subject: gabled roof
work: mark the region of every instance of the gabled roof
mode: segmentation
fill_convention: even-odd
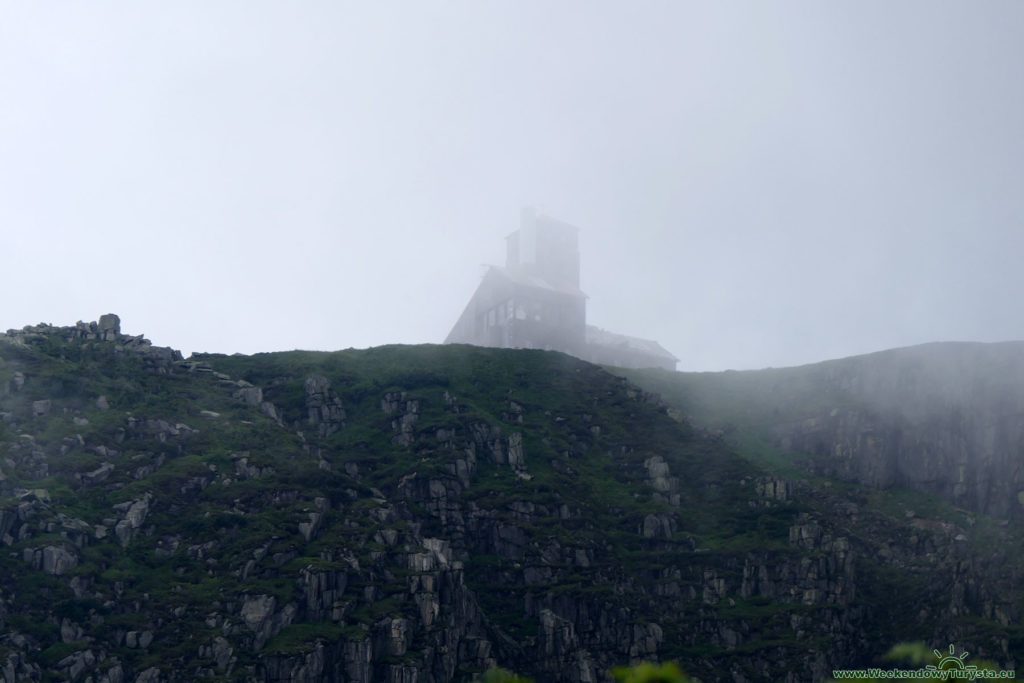
[[[521,286],[539,289],[578,297],[587,298],[586,294],[577,287],[570,285],[555,285],[542,277],[520,268],[507,268],[495,266],[490,266],[489,274],[493,273],[505,278],[515,284]]]
[[[585,330],[585,340],[588,345],[631,350],[674,361],[680,360],[661,346],[658,342],[610,332],[588,324]]]

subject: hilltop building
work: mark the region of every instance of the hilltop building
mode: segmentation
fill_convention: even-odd
[[[523,211],[521,227],[506,238],[507,254],[505,267],[490,266],[473,296],[444,343],[462,343],[501,348],[533,348],[561,351],[592,362],[628,368],[658,367],[674,371],[677,359],[656,342],[608,332],[586,324],[586,296],[579,288],[580,262],[578,246],[578,228],[527,209]]]

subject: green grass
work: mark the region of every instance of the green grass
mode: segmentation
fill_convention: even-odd
[[[346,588],[338,599],[339,623],[294,622],[265,645],[264,653],[301,656],[320,641],[362,640],[384,617],[406,617],[414,624],[416,644],[433,647],[457,611],[482,609],[482,619],[526,648],[537,644],[540,608],[581,615],[627,634],[631,624],[660,623],[666,634],[662,652],[691,658],[722,656],[715,671],[727,676],[730,663],[778,652],[800,665],[801,647],[827,647],[813,639],[796,642],[788,620],[795,615],[830,624],[827,608],[736,596],[746,565],[754,562],[796,573],[804,560],[821,568],[838,559],[825,548],[807,552],[789,546],[789,530],[801,514],[855,548],[858,595],[850,627],[896,642],[913,624],[895,618],[908,601],[934,604],[947,591],[941,570],[913,557],[910,567],[873,568],[872,549],[909,535],[905,510],[970,527],[972,541],[1003,549],[1014,545],[1016,532],[979,517],[971,527],[963,513],[909,494],[877,491],[800,475],[799,462],[758,429],[769,423],[757,403],[770,396],[787,417],[809,407],[804,389],[779,392],[776,375],[767,375],[748,392],[748,377],[731,378],[700,403],[687,393],[710,379],[690,376],[680,387],[665,384],[664,399],[680,400],[678,412],[600,368],[556,353],[449,346],[392,346],[362,351],[274,353],[251,356],[202,356],[216,370],[259,386],[283,416],[283,427],[231,396],[235,389],[207,373],[150,374],[136,357],[103,344],[69,344],[52,340],[25,349],[0,345],[0,381],[18,369],[30,377],[24,392],[0,398],[0,410],[13,413],[14,425],[0,432],[0,457],[11,455],[15,429],[37,432],[52,469],[42,481],[6,471],[19,486],[47,488],[52,501],[36,503],[26,538],[0,554],[7,628],[30,635],[51,660],[72,649],[59,642],[59,619],[70,618],[101,643],[119,630],[161,629],[150,652],[108,647],[127,667],[172,666],[191,673],[198,646],[225,632],[239,659],[236,674],[259,663],[258,655],[244,652],[239,636],[204,623],[210,612],[236,622],[246,595],[268,594],[304,609],[303,572],[345,572]],[[124,516],[112,506],[147,496],[153,496],[146,520],[126,549],[114,538],[64,537],[60,513],[97,525]],[[306,421],[305,379],[314,373],[328,378],[346,413],[344,429],[322,439]],[[72,577],[49,577],[30,569],[20,558],[22,549],[77,542],[79,597],[68,585]],[[463,568],[414,576],[406,561],[430,537],[446,539]],[[399,445],[380,400],[390,391],[420,404],[411,445]],[[506,447],[511,433],[522,434],[528,480],[490,457],[490,444],[473,442],[473,434],[484,426]],[[644,462],[655,455],[664,459],[677,481],[678,507],[655,498]],[[703,629],[720,623],[735,628],[755,624],[759,639],[735,650],[715,649]],[[431,629],[417,627],[419,609],[410,586],[431,577],[443,611]],[[199,432],[164,440],[128,426],[128,411],[136,418],[185,423]],[[759,500],[754,483],[769,473],[795,481],[791,501]],[[103,463],[98,444],[120,451],[109,479],[86,489],[74,477]],[[713,606],[686,598],[691,588],[700,595],[706,569],[726,581],[730,594]],[[651,513],[674,521],[673,538],[645,539],[637,532]],[[677,413],[735,422],[721,438],[671,416]],[[512,558],[500,557],[494,534],[515,526],[525,542]],[[319,497],[328,501],[316,537],[307,542],[298,531]],[[991,642],[1020,634],[984,620],[967,623]],[[239,481],[234,464],[243,452],[252,466],[272,468],[273,474]],[[476,467],[466,488],[449,470],[475,448]],[[24,399],[48,397],[54,404],[50,417],[32,420]],[[591,651],[593,657],[622,661],[627,640]],[[524,576],[532,567],[550,570],[549,583],[526,586]],[[57,458],[62,439],[81,433],[87,444]],[[833,511],[849,500],[861,501],[859,520]],[[447,500],[430,497],[429,480],[449,484]],[[95,408],[97,395],[108,396],[110,411]],[[395,545],[380,542],[384,531],[397,531]],[[677,583],[681,598],[656,592]],[[80,427],[69,420],[76,410],[90,422]],[[136,476],[139,467],[161,463],[155,471]],[[883,617],[856,623],[857,615],[878,613]],[[200,409],[221,413],[217,420],[200,417]],[[469,589],[477,602],[456,605]],[[10,497],[3,509],[15,512],[20,501]],[[358,464],[357,476],[346,474],[346,463]],[[582,549],[591,566],[576,563]],[[1017,557],[1006,549],[1006,567]],[[418,653],[392,663],[417,661]],[[334,471],[319,469],[320,456]]]
[[[293,654],[311,651],[316,642],[320,641],[329,643],[341,640],[347,640],[345,628],[332,623],[300,623],[287,625],[275,636],[268,641],[264,648],[264,652],[268,654]]]

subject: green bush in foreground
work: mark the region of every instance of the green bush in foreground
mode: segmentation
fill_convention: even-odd
[[[671,662],[658,665],[645,662],[631,667],[616,667],[612,672],[618,683],[692,683],[692,679],[685,675],[676,664]],[[531,679],[521,676],[500,668],[494,668],[485,673],[481,679],[482,683],[531,683]]]
[[[944,657],[939,651],[931,649],[923,642],[903,642],[893,647],[883,656],[883,660],[892,663],[893,668],[901,668],[911,670],[930,668],[940,669]],[[997,664],[987,660],[975,661],[971,666],[978,669],[998,670]],[[872,683],[883,679],[871,677],[843,678],[843,680],[859,681],[863,683]]]
[[[612,672],[619,683],[691,683],[692,679],[685,675],[675,663],[671,662],[658,665],[645,662],[632,667],[616,667]]]
[[[482,683],[532,683],[530,678],[523,677],[501,668],[492,668],[484,674],[481,680]]]

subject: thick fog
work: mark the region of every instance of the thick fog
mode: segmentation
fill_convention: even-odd
[[[64,325],[118,312],[124,330],[185,351],[250,352],[300,348],[329,349],[442,341],[479,282],[483,263],[503,263],[505,239],[526,205],[578,227],[589,322],[617,332],[659,340],[687,370],[791,365],[928,341],[1022,339],[1024,226],[1024,2],[488,2],[143,2],[35,3],[0,0],[0,330],[44,321]]]

